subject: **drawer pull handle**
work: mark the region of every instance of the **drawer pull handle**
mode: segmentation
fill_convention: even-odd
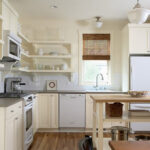
[[[15,120],[18,120],[18,118],[15,118]]]
[[[11,110],[12,113],[15,111]]]

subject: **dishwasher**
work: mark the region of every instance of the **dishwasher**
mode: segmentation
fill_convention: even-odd
[[[69,127],[72,128],[85,128],[85,94],[59,94],[59,127],[61,128],[65,128]]]

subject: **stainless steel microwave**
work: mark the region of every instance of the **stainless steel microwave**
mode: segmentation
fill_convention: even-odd
[[[9,61],[13,60],[12,61],[18,60],[16,61],[19,61],[21,57],[21,45],[22,41],[21,38],[20,38],[16,35],[8,30],[4,30],[3,34],[4,40],[3,53],[3,57],[7,62],[7,60]]]

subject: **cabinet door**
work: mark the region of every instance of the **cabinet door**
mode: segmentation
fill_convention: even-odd
[[[37,97],[33,102],[33,132],[35,135],[36,130],[37,132],[38,126],[38,102]]]
[[[49,103],[49,99],[47,98],[49,98],[47,94],[39,94],[38,97],[38,117],[39,115],[38,122],[38,127],[41,128],[49,128],[49,106],[50,108]]]
[[[39,115],[38,122],[38,127],[41,128],[58,128],[58,94],[39,94],[38,97],[38,117]]]
[[[3,10],[2,8],[3,12],[3,19],[4,17],[3,23],[4,21],[3,28],[5,30],[10,30],[10,16],[11,12],[10,11],[6,5],[3,5]]]
[[[58,94],[50,94],[49,96],[50,110],[49,109],[50,115],[50,128],[58,128]]]
[[[17,143],[16,141],[17,145],[17,150],[22,150],[23,148],[23,118],[22,114],[18,114],[17,119],[16,117],[17,122],[17,126],[14,127],[16,127],[15,131],[17,132]]]
[[[6,145],[6,150],[16,150],[16,128],[17,126],[16,117],[14,117],[6,121],[6,138],[5,141],[6,139],[5,147]]]
[[[131,30],[130,28],[129,37],[129,45],[130,53],[147,53],[148,49],[148,32],[147,28],[132,28]]]

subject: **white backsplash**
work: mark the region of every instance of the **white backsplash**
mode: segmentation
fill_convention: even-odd
[[[18,73],[20,74],[14,73],[10,73],[5,76],[7,77],[20,77],[22,78],[22,82],[26,83],[26,85],[24,86],[22,86],[22,90],[26,90],[28,91],[33,90],[31,91],[38,90],[46,90],[46,81],[49,80],[57,80],[57,90],[83,90],[84,88],[83,86],[79,86],[78,81],[78,74],[76,73],[73,74],[73,82],[70,81],[70,77],[69,73],[67,76],[66,74],[62,75],[54,74],[56,73],[49,75],[51,74],[45,74],[47,73],[41,74],[36,74],[36,76],[23,73]],[[2,80],[0,84],[1,85],[0,88],[0,92],[3,92],[4,90],[4,83]]]

